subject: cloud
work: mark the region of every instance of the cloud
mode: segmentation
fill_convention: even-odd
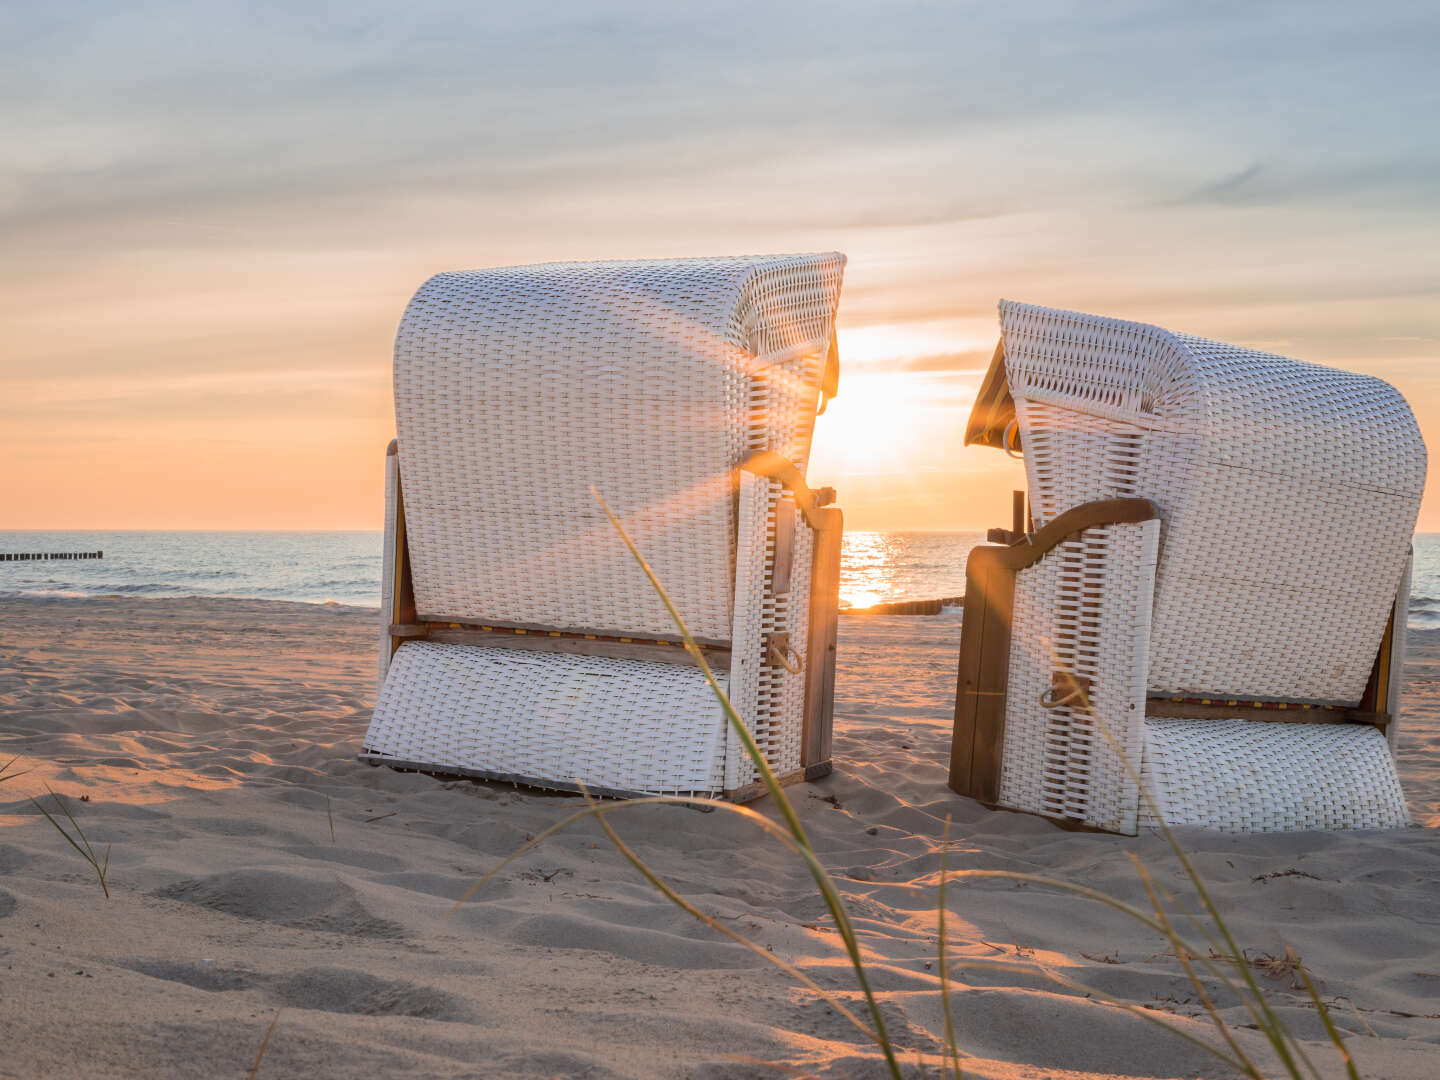
[[[1246,194],[1252,187],[1252,182],[1263,173],[1263,165],[1257,161],[1238,171],[1205,184],[1180,201],[1184,204],[1205,204],[1210,203],[1233,204],[1246,201]]]
[[[129,5],[94,0],[81,6],[13,5],[0,26],[0,118],[10,136],[0,175],[0,216],[16,223],[259,205],[312,204],[358,196],[381,201],[441,192],[516,207],[589,190],[642,209],[703,189],[734,221],[770,224],[774,192],[814,195],[825,216],[791,213],[791,225],[857,229],[939,225],[1048,205],[1135,182],[1151,165],[1274,145],[1276,101],[1314,103],[1286,109],[1286,138],[1300,147],[1329,144],[1341,130],[1365,160],[1367,144],[1390,151],[1409,143],[1434,101],[1420,66],[1435,19],[1422,5],[1389,4],[1386,20],[1320,8],[1115,4],[1094,12],[1055,0],[1011,12],[972,5],[738,2],[721,9],[658,3],[497,6],[438,0],[408,4],[232,2]],[[1337,101],[1337,83],[1365,91]],[[1195,197],[1225,198],[1223,187]]]
[[[1422,205],[1433,202],[1440,193],[1440,155],[1420,156],[1411,151],[1401,156],[1362,161],[1346,160],[1346,152],[1342,149],[1322,161],[1292,161],[1284,164],[1257,162],[1204,183],[1175,202],[1181,206],[1259,207],[1319,203],[1338,205]]]

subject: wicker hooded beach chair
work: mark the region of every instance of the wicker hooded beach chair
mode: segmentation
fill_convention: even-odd
[[[828,773],[842,518],[829,489],[812,493],[803,482],[816,412],[835,391],[839,365],[832,334],[845,257],[820,255],[551,264],[440,274],[422,285],[403,316],[395,347],[394,386],[398,438],[387,456],[387,504],[379,696],[360,758],[374,764],[608,795],[679,794],[747,799],[761,794],[754,769],[662,603],[591,495],[591,486],[610,504],[657,573],[776,773],[788,781]]]
[[[1409,822],[1392,757],[1408,594],[1411,541],[1426,472],[1425,447],[1409,408],[1397,390],[1379,380],[1129,322],[1002,301],[1002,338],[967,427],[966,440],[1024,454],[1030,504],[969,558],[950,783],[953,790],[994,805],[1124,834],[1158,822],[1245,831],[1397,827]]]

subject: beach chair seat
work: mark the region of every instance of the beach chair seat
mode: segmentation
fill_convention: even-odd
[[[1377,379],[1118,320],[1002,301],[1001,340],[967,426],[966,441],[1023,454],[1029,486],[1029,506],[969,556],[950,786],[989,805],[1038,813],[1061,822],[1124,833],[1165,822],[1235,831],[1397,827],[1409,821],[1393,761],[1413,533],[1425,477],[1426,449],[1402,395]]]
[[[386,459],[387,502],[379,694],[360,757],[374,764],[610,795],[665,794],[747,798],[760,794],[757,774],[663,604],[591,493],[592,487],[615,511],[665,587],[776,774],[789,781],[828,773],[842,517],[829,490],[811,491],[804,480],[815,416],[836,389],[835,313],[845,258],[823,255],[549,264],[436,275],[422,286],[408,306],[397,334],[394,371],[397,436]]]

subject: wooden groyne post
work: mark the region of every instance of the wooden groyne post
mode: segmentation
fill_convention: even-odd
[[[932,599],[882,603],[863,608],[841,608],[839,614],[850,615],[894,615],[927,616],[939,615],[945,606],[963,606],[964,596],[954,596]]]
[[[60,560],[103,559],[103,550],[94,552],[64,553],[0,553],[0,561],[27,561]]]

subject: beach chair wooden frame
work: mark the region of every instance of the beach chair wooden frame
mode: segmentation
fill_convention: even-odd
[[[428,512],[430,570],[451,590],[417,590],[413,515],[407,511],[406,439],[433,438],[433,389],[397,374],[397,406],[402,434],[388,446],[379,702],[360,757],[370,764],[618,797],[654,794],[704,795],[747,802],[765,790],[675,629],[610,527],[593,528],[598,512],[587,495],[574,514],[591,519],[586,544],[611,561],[597,569],[577,557],[572,584],[564,567],[541,566],[549,581],[498,586],[522,594],[518,602],[479,575],[477,609],[446,559],[455,516]],[[709,503],[639,514],[640,544],[678,604],[706,658],[784,783],[819,778],[830,771],[842,516],[831,489],[810,490],[803,474],[816,407],[835,392],[834,310],[843,258],[834,255],[640,264],[574,264],[494,272],[502,290],[529,289],[538,276],[549,295],[555,274],[613,314],[630,352],[649,350],[667,365],[702,350],[698,370],[714,359],[745,424],[744,456],[727,476],[708,477]],[[730,609],[691,621],[683,572],[666,575],[664,538],[685,537],[695,515],[704,514],[731,530],[733,561],[720,598]],[[693,317],[637,346],[629,321],[639,292],[648,322],[660,321],[651,301],[672,284],[710,320],[729,303],[741,343],[696,333]],[[478,280],[440,283],[464,301],[442,329],[447,339],[496,333],[469,309],[498,286],[481,274]],[[525,695],[548,699],[536,738],[509,730],[498,710],[515,701],[516,679]],[[628,592],[613,614],[595,615],[594,593],[607,582]],[[601,383],[601,392],[669,395],[689,408],[687,387],[614,387]],[[435,319],[434,281],[419,293],[406,320]],[[474,364],[522,364],[485,339]],[[577,696],[577,686],[594,676],[610,680],[604,698]],[[585,617],[557,611],[554,596],[590,604]],[[632,477],[630,462],[609,463],[611,482]],[[447,363],[442,378],[471,367],[469,356]],[[543,325],[549,311],[543,298],[528,314]],[[431,472],[428,498],[452,479]],[[490,311],[489,319],[511,327],[522,321]],[[408,460],[424,473],[424,446]],[[463,535],[458,544],[483,553],[484,546]],[[592,345],[598,354],[616,347],[603,337]],[[565,309],[554,321],[571,325],[574,313]],[[491,602],[505,609],[495,617],[483,613]],[[541,614],[523,618],[525,603]]]
[[[1035,506],[1018,493],[1013,523],[969,555],[950,778],[951,789],[991,806],[1037,813],[1069,826],[1129,833],[1160,821],[1238,831],[1395,827],[1409,820],[1392,761],[1409,590],[1409,542],[1424,478],[1424,447],[1404,399],[1382,382],[1133,324],[1020,305],[1001,305],[1003,336],[967,426],[966,441],[1024,454]],[[1275,514],[1261,525],[1253,517],[1256,492],[1272,484],[1291,453],[1306,461],[1305,494],[1347,509],[1331,522],[1283,490],[1266,500]],[[1217,637],[1206,619],[1223,621],[1222,634],[1264,634],[1249,653]],[[1278,581],[1248,601],[1233,581]],[[1341,567],[1314,567],[1313,551],[1344,553]],[[1338,433],[1303,415],[1308,409],[1350,429]],[[1323,589],[1349,588],[1327,613]],[[1273,604],[1288,595],[1306,625]],[[1358,527],[1368,509],[1389,528]],[[1206,604],[1205,588],[1226,594],[1225,605]],[[1237,437],[1234,420],[1256,414]],[[1310,529],[1286,527],[1287,513]]]

